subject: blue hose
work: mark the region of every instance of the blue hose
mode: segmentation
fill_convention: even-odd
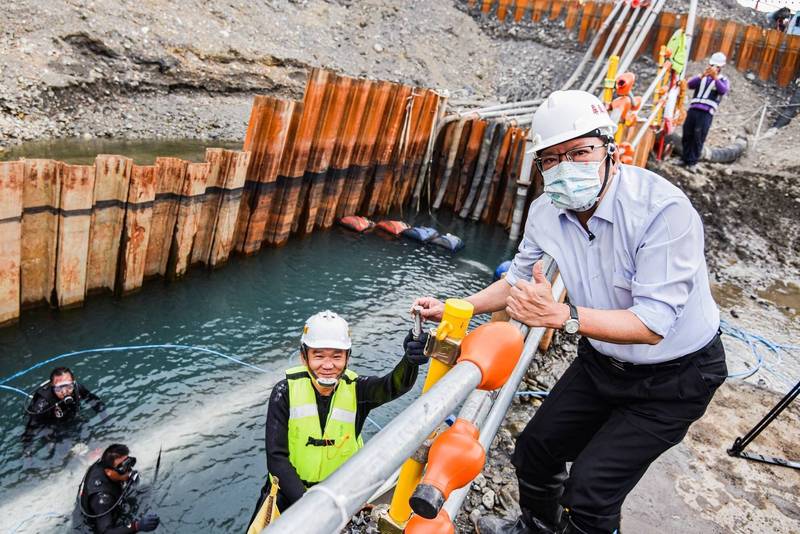
[[[264,373],[268,372],[266,370],[233,357],[211,349],[200,347],[185,345],[163,344],[156,344],[152,345],[140,345],[117,347],[109,347],[83,350],[65,353],[52,357],[48,359],[0,380],[0,385],[5,384],[34,370],[40,368],[60,359],[78,355],[96,353],[151,349],[176,349],[198,351],[215,355],[229,360],[239,364]]]
[[[3,389],[18,393],[26,397],[27,398],[32,398],[32,396],[26,392],[20,389],[10,386],[4,385],[0,385],[0,389]]]
[[[727,378],[746,378],[751,376],[762,368],[764,368],[776,374],[779,374],[773,367],[782,361],[782,352],[790,353],[788,351],[800,350],[800,346],[796,345],[775,343],[759,335],[734,326],[722,320],[720,326],[722,333],[741,341],[748,346],[756,359],[755,365],[743,371],[729,374]],[[759,345],[763,345],[769,351],[777,357],[777,361],[773,364],[766,364],[764,356],[759,350]]]

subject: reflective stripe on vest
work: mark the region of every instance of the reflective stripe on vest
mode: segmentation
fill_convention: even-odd
[[[306,366],[299,366],[287,370],[286,375],[289,392],[289,410],[288,435],[289,460],[304,484],[314,484],[326,478],[363,446],[362,438],[356,436],[355,418],[357,406],[355,381],[357,374],[347,369],[335,389],[323,435],[320,425],[315,390]]]
[[[699,86],[696,90],[693,98],[691,99],[690,104],[701,104],[709,106],[712,114],[717,110],[722,97],[723,96],[716,92],[716,84],[714,79],[710,76],[706,76],[701,78]]]

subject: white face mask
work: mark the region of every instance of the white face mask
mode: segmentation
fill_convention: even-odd
[[[581,212],[589,210],[595,205],[602,186],[599,173],[603,160],[588,162],[579,162],[563,161],[553,168],[543,171],[544,191],[558,208]]]

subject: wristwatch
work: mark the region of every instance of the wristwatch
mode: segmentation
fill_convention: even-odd
[[[574,334],[578,333],[580,326],[577,309],[573,304],[568,302],[570,312],[570,316],[565,322],[561,328],[568,334]]]

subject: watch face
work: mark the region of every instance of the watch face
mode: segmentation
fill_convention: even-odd
[[[579,321],[575,319],[568,319],[565,323],[564,328],[565,332],[569,334],[574,334],[578,332],[579,328]]]

